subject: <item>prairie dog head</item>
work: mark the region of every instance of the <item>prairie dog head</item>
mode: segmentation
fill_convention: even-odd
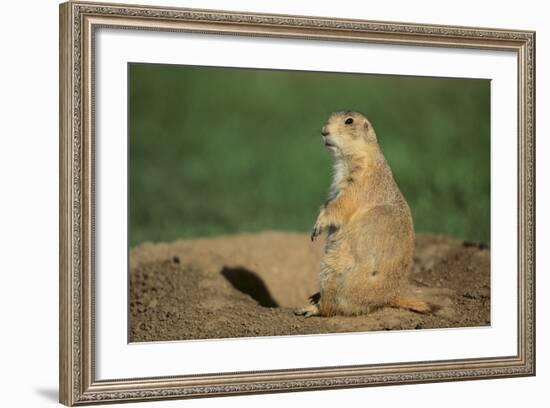
[[[367,145],[377,144],[377,139],[376,134],[369,120],[361,113],[349,111],[337,112],[332,113],[327,121],[324,125],[321,130],[322,137],[325,145],[331,154],[336,157],[349,156],[363,151]]]

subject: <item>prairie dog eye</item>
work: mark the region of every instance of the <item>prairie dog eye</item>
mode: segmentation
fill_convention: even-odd
[[[345,124],[348,125],[353,123],[353,118],[348,118],[347,120],[346,118]]]

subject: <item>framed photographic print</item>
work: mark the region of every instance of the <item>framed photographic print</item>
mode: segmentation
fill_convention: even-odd
[[[535,32],[524,31],[141,6],[70,2],[60,5],[60,401],[67,405],[354,387],[535,375],[535,143]]]

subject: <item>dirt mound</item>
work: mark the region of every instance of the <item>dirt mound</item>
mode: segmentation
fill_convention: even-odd
[[[130,251],[130,324],[129,337],[130,342],[285,335],[383,330],[482,326],[490,324],[490,250],[484,246],[434,235],[417,234],[415,262],[410,282],[417,287],[420,294],[442,307],[433,315],[423,315],[404,310],[382,308],[368,315],[355,317],[295,317],[291,309],[305,305],[309,296],[318,290],[318,274],[323,242],[311,243],[307,234],[272,232],[257,233],[155,244],[145,243]]]

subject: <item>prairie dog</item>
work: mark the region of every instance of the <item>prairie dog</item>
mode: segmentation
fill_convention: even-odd
[[[310,239],[314,240],[326,229],[328,234],[320,272],[320,292],[310,298],[312,304],[294,312],[299,315],[309,316],[356,315],[368,313],[377,307],[390,306],[403,308],[423,313],[431,311],[431,305],[409,294],[408,275],[413,262],[414,236],[412,216],[408,205],[393,178],[392,173],[378,144],[375,130],[367,118],[358,112],[345,111],[332,113],[322,128],[322,138],[334,161],[334,173],[327,201],[322,205]]]

